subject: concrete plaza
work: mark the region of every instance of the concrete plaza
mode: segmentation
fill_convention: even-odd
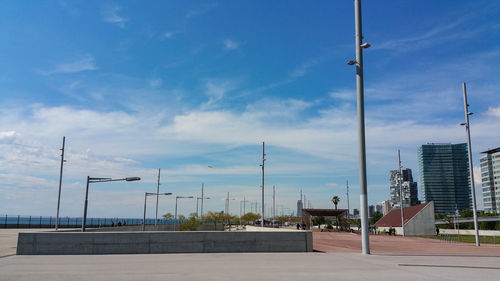
[[[233,253],[199,254],[99,255],[53,255],[15,256],[15,245],[17,230],[0,230],[0,280],[155,280],[317,280],[497,280],[500,275],[500,246],[485,245],[478,248],[465,243],[448,243],[430,239],[387,236],[370,236],[373,255],[360,255],[360,235],[348,233],[314,233],[314,248],[324,252],[306,253]]]

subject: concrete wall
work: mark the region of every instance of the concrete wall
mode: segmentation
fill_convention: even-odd
[[[241,252],[312,252],[312,233],[308,231],[299,232],[295,231],[285,232],[217,232],[84,232],[56,232],[18,233],[17,255],[63,255],[86,254],[140,254],[163,253],[218,253]]]
[[[410,220],[405,224],[405,235],[435,235],[435,223],[434,202],[432,201],[419,212]],[[396,228],[396,234],[402,234],[401,228],[399,233]]]

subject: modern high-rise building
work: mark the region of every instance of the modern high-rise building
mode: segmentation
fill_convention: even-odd
[[[358,216],[359,218],[359,209],[355,208],[353,210],[353,217],[357,218]]]
[[[298,200],[297,203],[297,217],[301,217],[302,216],[301,212],[302,214],[303,205],[302,200]]]
[[[466,143],[456,144],[447,143],[442,144],[428,143],[430,144],[418,146],[418,157],[420,177],[420,184],[425,202],[434,201],[435,212],[439,214],[454,214],[456,209],[459,211],[472,208],[467,145]]]
[[[386,200],[381,202],[382,208],[382,213],[384,216],[389,213],[392,209],[392,205],[391,200]]]
[[[484,207],[485,212],[495,213],[499,213],[500,209],[500,147],[492,149],[482,152],[483,155],[480,158],[481,175]]]
[[[417,183],[413,181],[412,170],[408,168],[401,169],[402,179],[400,175],[399,170],[394,170],[390,171],[390,189],[392,208],[395,209],[400,209],[400,191],[399,180],[402,180],[401,185],[402,190],[403,194],[403,207],[407,207],[416,205],[420,203],[418,199],[418,192]]]

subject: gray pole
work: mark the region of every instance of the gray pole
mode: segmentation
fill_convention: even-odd
[[[177,221],[176,223],[177,217],[177,207],[178,197],[176,196],[175,210],[174,221],[174,231],[176,231],[176,225]]]
[[[157,229],[158,213],[158,207],[159,195],[160,179],[160,167],[158,170],[158,177],[157,190],[156,203],[156,207],[155,224],[155,229]]]
[[[273,220],[272,225],[274,229],[275,213],[275,187],[273,184],[273,201],[272,212]]]
[[[361,0],[354,0],[355,16],[355,25],[356,65],[357,104],[358,130],[359,169],[360,187],[360,212],[362,231],[362,254],[370,254],[368,220],[368,206],[367,193],[366,170],[365,132],[364,107],[363,69],[362,40],[362,28],[361,5]]]
[[[350,218],[350,204],[349,193],[349,189],[348,180],[346,180],[346,189],[347,199],[348,215],[349,220]]]
[[[403,237],[405,236],[404,217],[403,190],[402,185],[403,177],[401,165],[400,155],[400,151],[398,148],[398,175],[399,173],[398,181],[400,189],[400,201],[401,215],[402,233]]]
[[[90,179],[89,175],[87,178],[86,187],[86,192],[84,204],[84,209],[82,223],[82,232],[85,232],[85,228],[87,215],[88,197],[89,183],[89,177]]]
[[[467,102],[466,86],[465,82],[462,84],[463,88],[464,103],[465,119],[465,124],[467,136],[468,151],[469,163],[470,177],[472,190],[473,212],[476,246],[480,246],[479,236],[478,229],[478,223],[476,203],[475,187],[473,169],[472,151],[471,144],[470,132],[469,117],[472,113],[467,110],[469,105]]]
[[[198,209],[198,205],[199,199],[200,199],[202,198],[198,197],[196,199],[196,215],[199,216]]]
[[[146,208],[147,196],[147,192],[145,192],[144,208],[143,217],[142,231],[145,231],[145,226],[146,212]],[[158,198],[158,194],[157,192],[157,196]]]
[[[265,153],[265,144],[263,141],[262,146],[262,183],[262,220],[261,227],[264,227],[264,207],[265,209],[264,200],[264,171]]]
[[[63,142],[61,151],[62,151],[61,158],[60,171],[59,186],[58,197],[57,208],[56,217],[55,228],[56,232],[58,230],[59,216],[60,203],[61,191],[62,178],[63,170],[64,157],[65,141],[65,136],[63,136]]]
[[[203,210],[204,194],[204,184],[202,183],[201,201],[201,205],[200,218],[204,217],[203,216]]]
[[[246,214],[246,199],[244,195],[243,211],[244,214]]]

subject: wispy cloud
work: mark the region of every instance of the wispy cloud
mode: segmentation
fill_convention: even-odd
[[[229,39],[225,39],[227,40],[224,40],[223,44],[224,44],[225,49],[229,50],[233,50],[237,49],[240,45],[240,43]]]
[[[211,10],[217,6],[217,3],[210,3],[212,4],[208,4],[202,5],[190,10],[186,13],[185,19],[189,20],[190,19],[207,13]]]
[[[488,112],[487,110],[486,115],[497,117],[500,117],[500,106],[496,107],[489,107]]]
[[[120,12],[121,8],[120,6],[113,4],[112,5],[108,5],[101,8],[101,12],[102,20],[106,22],[114,24],[120,28],[124,28],[126,23],[129,20],[124,17],[119,15],[118,13]]]
[[[208,101],[201,106],[205,109],[208,107],[213,105],[217,102],[221,100],[227,93],[235,89],[236,86],[234,81],[227,80],[221,79],[207,79],[204,84],[205,92],[209,97]]]
[[[94,57],[88,54],[77,60],[70,62],[61,63],[55,66],[56,67],[52,70],[43,72],[41,73],[45,75],[50,75],[58,73],[74,73],[83,71],[96,70],[97,68]]]

